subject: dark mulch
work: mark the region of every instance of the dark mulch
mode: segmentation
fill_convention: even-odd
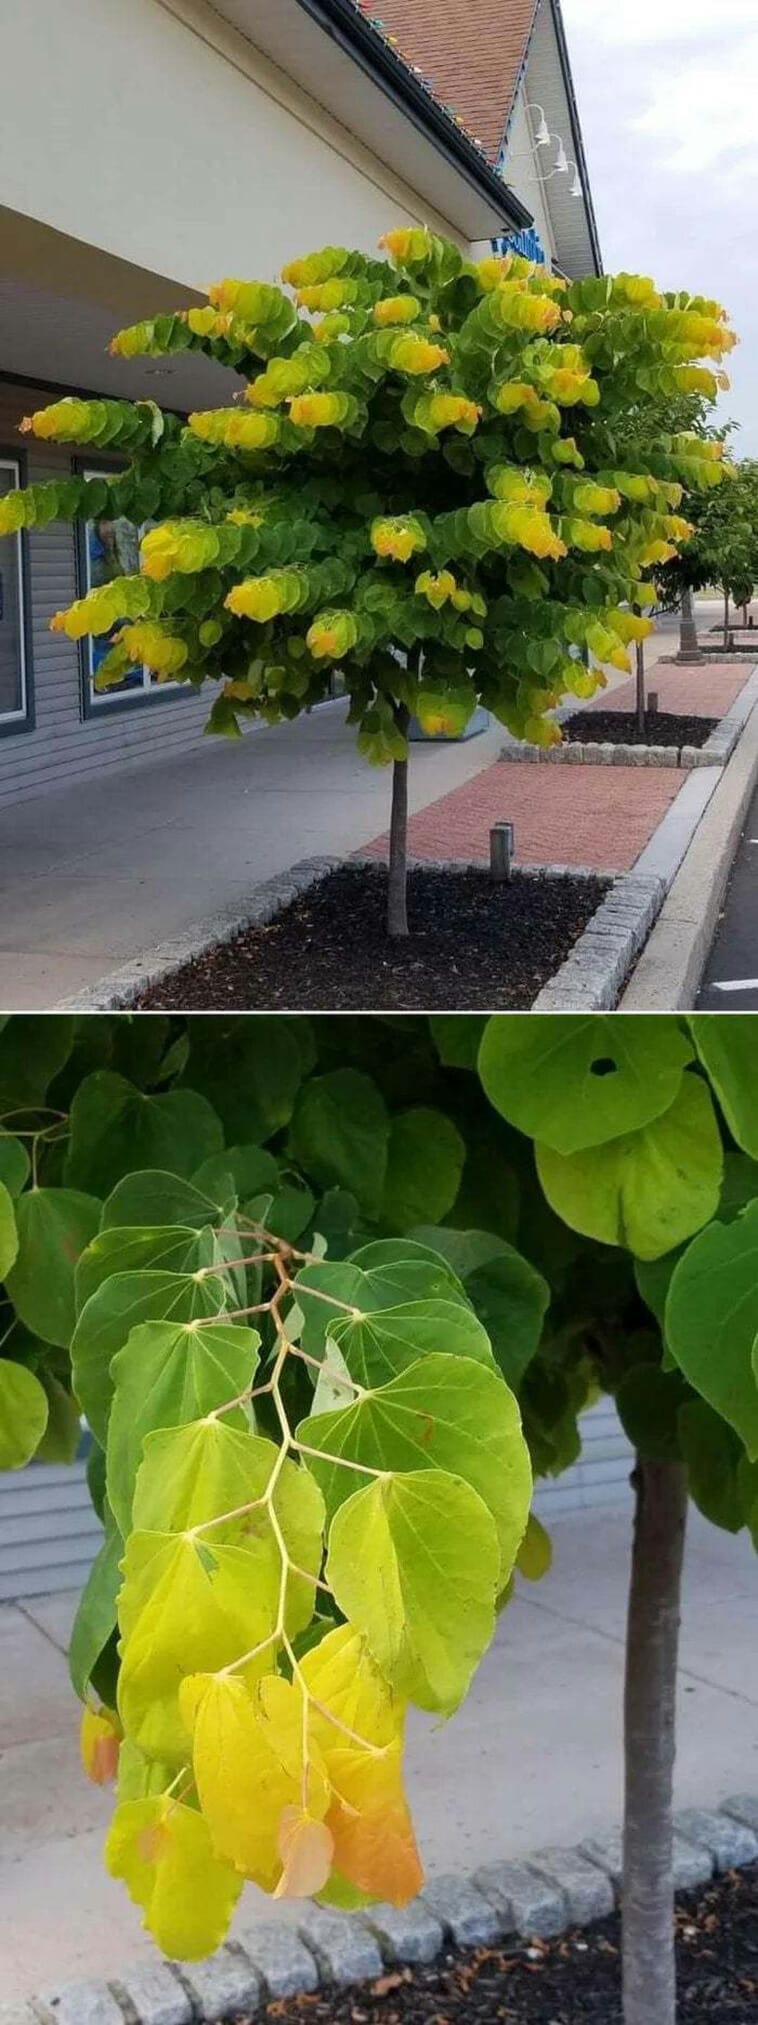
[[[372,1984],[269,2004],[264,2016],[280,2025],[583,2025],[621,2025],[619,1919],[615,1916],[590,1928],[521,1950],[489,1949],[462,1952],[450,1951],[429,1967],[391,1971]],[[677,1906],[679,2025],[754,2025],[758,2009],[758,1872],[755,1867],[722,1879],[699,1896],[682,1897]]]
[[[612,710],[604,711],[594,709],[575,713],[562,724],[563,737],[570,742],[648,744],[679,747],[686,745],[701,747],[721,720],[700,716],[692,716],[663,711],[647,713],[645,733],[639,731],[635,713]]]
[[[516,873],[508,884],[494,884],[486,869],[413,870],[409,885],[409,939],[391,942],[385,931],[386,868],[345,865],[303,896],[268,925],[249,928],[229,943],[197,957],[166,980],[147,989],[136,1002],[141,1009],[389,1009],[528,1009],[541,987],[564,960],[607,891],[609,883],[599,878],[535,878]]]

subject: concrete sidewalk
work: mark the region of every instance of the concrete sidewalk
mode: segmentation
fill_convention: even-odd
[[[553,1522],[554,1568],[537,1589],[521,1583],[465,1705],[446,1726],[414,1713],[409,1735],[408,1782],[423,1859],[431,1875],[533,1851],[542,1844],[575,1843],[618,1822],[621,1803],[621,1710],[625,1597],[629,1543],[629,1510],[602,1510],[575,1513]],[[63,1650],[75,1598],[57,1597],[0,1608],[0,2003],[80,1977],[113,1976],[131,1959],[154,1953],[134,1906],[102,1869],[101,1844],[111,1808],[111,1796],[88,1784],[78,1766],[78,1710],[68,1683]],[[721,1534],[693,1515],[688,1545],[679,1694],[678,1805],[716,1803],[732,1792],[758,1790],[758,1568],[748,1539]],[[259,1911],[271,1918],[272,1905],[250,1886],[241,1900],[245,1925]],[[275,1916],[298,1918],[292,1904]]]
[[[388,819],[391,770],[369,766],[357,753],[354,729],[346,726],[344,703],[326,704],[293,724],[256,728],[241,741],[207,740],[201,749],[140,765],[6,809],[0,815],[0,1006],[5,1010],[47,1010],[123,963],[219,911],[242,910],[254,884],[311,855],[351,853],[372,838]],[[415,744],[411,751],[409,800],[416,811],[473,777],[497,758],[503,743],[503,728],[495,723],[483,733],[460,744]]]

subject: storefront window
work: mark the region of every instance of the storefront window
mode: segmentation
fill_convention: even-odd
[[[0,536],[0,727],[24,722],[27,715],[27,674],[24,629],[24,598],[22,541],[20,534]],[[0,457],[0,497],[18,488],[20,481],[19,465],[15,460]]]
[[[139,569],[139,546],[142,529],[124,517],[111,518],[104,515],[86,523],[84,530],[84,590],[89,591],[124,575],[136,574]],[[153,691],[155,686],[150,670],[138,664],[128,670],[120,682],[101,691],[94,685],[97,672],[110,649],[114,636],[120,629],[120,621],[107,635],[87,636],[83,642],[89,706],[98,709],[126,696]],[[82,475],[91,478],[103,475],[93,470],[88,470]]]

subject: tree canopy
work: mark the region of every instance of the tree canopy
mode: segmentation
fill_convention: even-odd
[[[678,511],[684,490],[718,485],[721,446],[675,426],[650,436],[636,427],[647,403],[714,395],[726,378],[698,361],[721,358],[735,342],[722,308],[705,298],[659,292],[650,279],[626,274],[568,283],[512,253],[475,262],[423,229],[388,231],[382,259],[332,246],[293,262],[282,272],[285,286],[228,278],[210,290],[207,305],[141,322],[115,337],[111,349],[121,359],[199,350],[242,376],[238,398],[184,420],[149,401],[63,398],[28,418],[24,426],[39,439],[121,453],[127,464],[121,475],[56,479],[0,501],[0,530],[43,525],[58,517],[127,516],[143,527],[140,570],[94,589],[52,620],[72,640],[92,632],[111,638],[96,683],[120,683],[134,662],[150,666],[158,680],[215,685],[208,730],[235,737],[244,718],[287,719],[326,695],[335,667],[344,679],[361,751],[373,762],[403,761],[409,712],[430,732],[461,730],[479,700],[516,734],[549,744],[561,736],[549,712],[565,692],[589,696],[604,678],[577,658],[579,649],[627,670],[629,645],[651,629],[638,611],[656,598],[648,573],[676,554],[690,527]]]

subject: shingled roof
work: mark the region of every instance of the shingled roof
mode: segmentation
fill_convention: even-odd
[[[538,0],[375,0],[356,0],[360,11],[418,73],[434,96],[478,143],[492,165],[498,160],[523,67]]]

